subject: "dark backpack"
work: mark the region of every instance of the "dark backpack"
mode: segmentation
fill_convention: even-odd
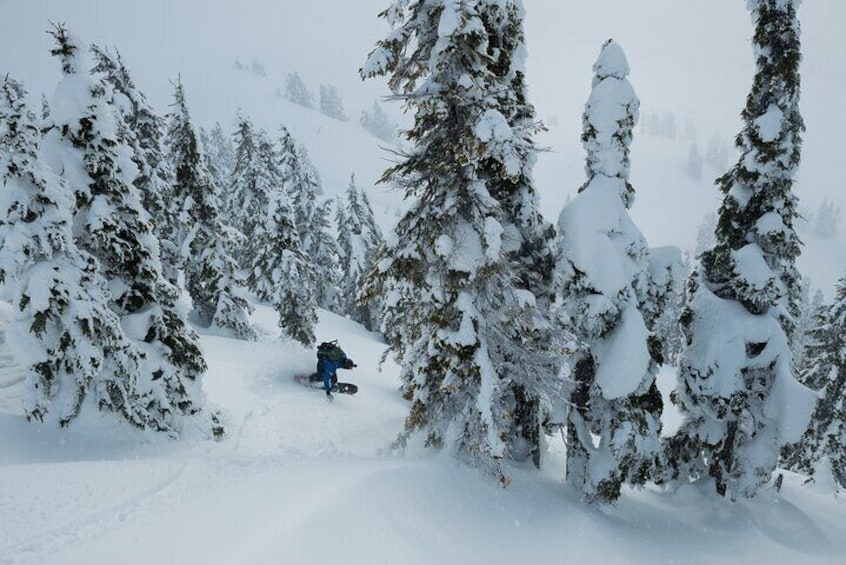
[[[331,342],[324,342],[318,345],[317,356],[319,361],[328,360],[340,365],[346,359],[346,355],[338,345],[336,340]]]

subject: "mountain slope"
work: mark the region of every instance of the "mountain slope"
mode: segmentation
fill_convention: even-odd
[[[397,368],[389,361],[381,374],[376,367],[384,344],[354,323],[323,312],[317,339],[337,339],[359,366],[341,376],[361,386],[357,396],[336,395],[335,403],[326,403],[321,392],[295,385],[292,374],[313,368],[313,354],[296,346],[272,341],[254,344],[204,334],[201,341],[211,367],[205,383],[210,402],[223,406],[228,418],[228,438],[217,444],[191,429],[183,441],[173,442],[150,434],[140,444],[138,434],[90,411],[69,431],[28,424],[13,407],[16,386],[0,388],[0,485],[0,520],[5,525],[0,545],[0,563],[21,564],[162,563],[253,564],[274,563],[488,563],[509,562],[696,563],[785,561],[792,563],[837,563],[846,547],[843,531],[846,507],[839,497],[800,486],[800,478],[789,474],[781,497],[770,491],[756,500],[733,503],[715,499],[708,484],[692,485],[673,493],[655,490],[627,491],[617,506],[588,508],[561,484],[561,445],[553,442],[542,474],[515,468],[512,486],[504,490],[483,476],[448,459],[413,451],[409,457],[394,456],[388,447],[402,423],[407,406],[398,393]],[[254,321],[271,331],[276,317],[269,308],[259,305]]]

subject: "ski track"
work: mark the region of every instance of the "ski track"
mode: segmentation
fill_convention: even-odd
[[[761,534],[767,537],[776,543],[801,553],[813,554],[827,552],[831,547],[831,543],[821,529],[803,512],[794,505],[783,498],[766,493],[758,500],[754,499],[741,502],[742,512]],[[767,511],[777,506],[778,512]]]
[[[9,388],[21,383],[25,380],[25,372],[22,370],[18,371],[12,371],[4,372],[0,377],[0,389]]]
[[[183,475],[188,465],[187,462],[164,480],[130,498],[85,518],[41,534],[27,541],[4,548],[0,548],[0,565],[25,565],[29,563],[41,563],[54,554],[83,544],[93,539],[107,535],[111,531],[122,527],[146,509],[154,505],[176,487],[176,484]]]

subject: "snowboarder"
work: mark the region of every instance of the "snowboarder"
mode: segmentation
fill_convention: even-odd
[[[357,365],[347,357],[343,350],[339,347],[336,340],[329,342],[324,342],[319,345],[317,351],[317,372],[311,375],[310,379],[313,381],[318,381],[322,379],[327,400],[332,401],[333,397],[331,392],[333,386],[336,386],[338,381],[336,373],[337,369],[352,369]]]

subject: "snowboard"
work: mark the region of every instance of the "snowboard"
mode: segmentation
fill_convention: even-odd
[[[295,381],[304,386],[316,389],[323,390],[323,379],[314,373],[310,375],[295,375]],[[358,390],[358,386],[352,383],[338,382],[330,388],[332,393],[349,394],[356,394]]]

